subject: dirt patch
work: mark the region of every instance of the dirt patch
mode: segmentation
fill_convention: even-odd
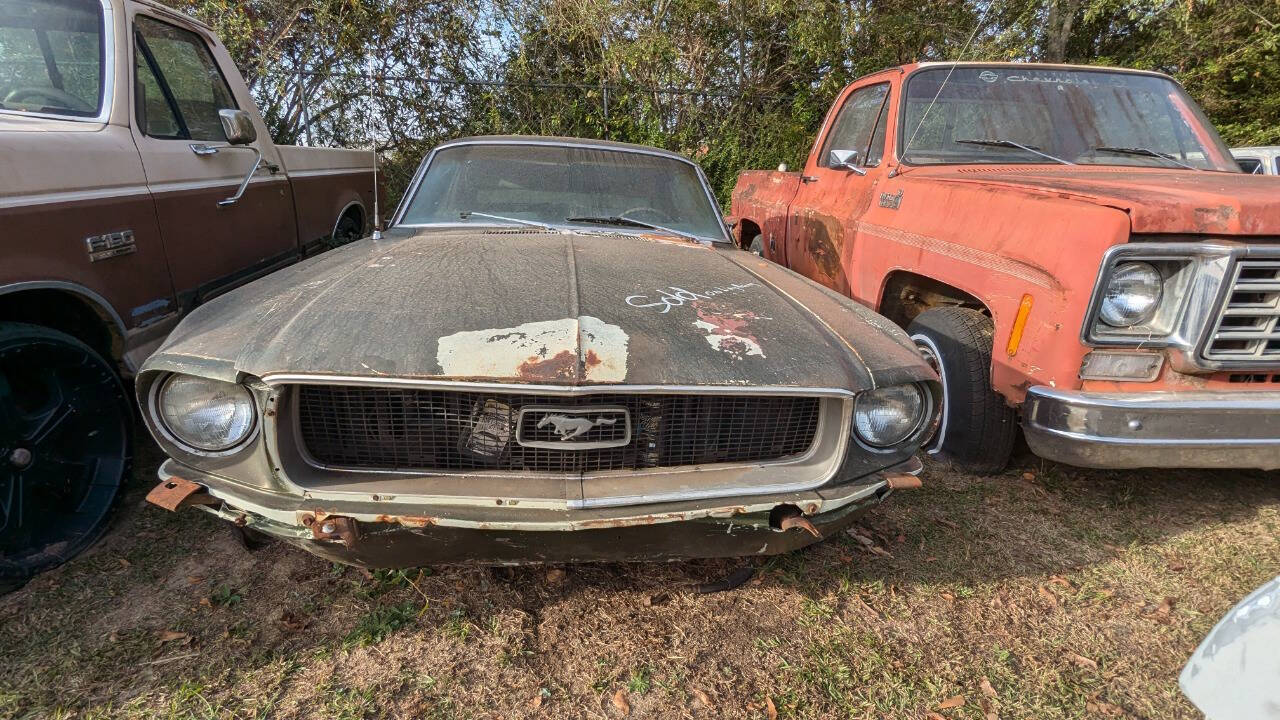
[[[898,495],[847,534],[798,553],[767,560],[595,565],[507,570],[442,568],[370,573],[334,566],[278,542],[254,553],[239,546],[228,526],[194,510],[168,514],[141,503],[158,457],[149,449],[110,535],[89,553],[0,600],[0,717],[515,718],[688,717],[769,718],[922,717],[933,711],[944,717],[1194,717],[1176,689],[1176,672],[1215,620],[1243,595],[1280,571],[1280,474],[1192,472],[1103,473],[1062,468],[1025,456],[1002,477],[973,478],[930,465],[923,490]],[[755,579],[736,591],[701,596],[692,587],[731,574],[746,562],[759,565]]]

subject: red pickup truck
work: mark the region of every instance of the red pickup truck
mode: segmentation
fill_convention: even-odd
[[[938,64],[898,66],[860,79],[844,89],[829,112],[802,172],[744,172],[732,194],[731,217],[739,244],[855,299],[907,329],[946,387],[944,420],[931,449],[976,472],[996,472],[1007,464],[1019,422],[1033,452],[1050,459],[1088,467],[1280,468],[1280,178],[1242,174],[1213,127],[1176,81],[1158,73],[1106,68],[1021,64]]]

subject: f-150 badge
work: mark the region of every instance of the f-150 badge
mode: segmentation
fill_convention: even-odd
[[[136,246],[133,230],[123,230],[85,238],[85,242],[90,261],[93,262],[136,252]]]

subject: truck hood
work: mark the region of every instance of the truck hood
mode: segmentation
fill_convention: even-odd
[[[1029,169],[1025,166],[964,167],[916,169],[907,172],[904,177],[928,178],[950,183],[993,185],[1043,194],[1064,195],[1116,208],[1129,213],[1133,233],[1207,233],[1237,235],[1280,235],[1280,178],[1223,172],[1116,167],[1051,166]]]
[[[209,302],[189,315],[142,369],[187,372],[229,380],[248,375],[314,374],[379,378],[421,378],[541,384],[725,385],[815,387],[857,391],[880,385],[933,378],[905,334],[882,317],[760,258],[728,246],[616,233],[565,233],[526,228],[392,230],[381,240],[366,239],[286,269]]]

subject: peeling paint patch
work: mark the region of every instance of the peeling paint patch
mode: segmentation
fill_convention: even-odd
[[[590,316],[527,323],[514,327],[461,332],[439,339],[437,360],[445,375],[460,377],[484,377],[538,381],[569,381],[620,382],[626,377],[629,336],[619,327]]]
[[[758,338],[748,330],[751,322],[769,319],[750,311],[731,309],[716,303],[695,302],[694,306],[698,319],[692,324],[704,333],[705,339],[712,348],[738,359],[750,356],[765,357]]]

